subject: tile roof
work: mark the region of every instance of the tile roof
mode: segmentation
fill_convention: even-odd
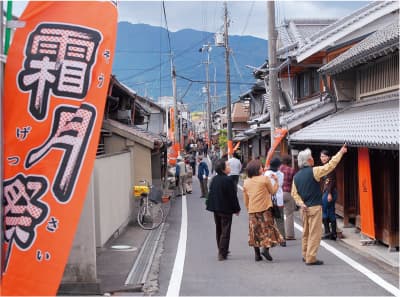
[[[278,50],[277,54],[282,56],[279,58],[283,59],[289,56],[295,56],[297,49],[305,45],[310,41],[308,37],[315,35],[315,34],[336,21],[336,19],[286,19],[281,26],[277,27],[278,35]]]
[[[369,61],[381,56],[387,55],[388,52],[392,52],[399,49],[399,24],[396,22],[372,34],[327,64],[320,68],[320,72],[331,74],[335,74],[354,67],[358,65]]]
[[[157,144],[161,144],[164,140],[159,135],[135,126],[130,126],[111,119],[103,120],[103,128],[110,130],[115,133],[132,140],[153,149]]]
[[[291,143],[341,145],[346,142],[349,146],[385,149],[399,149],[399,96],[397,92],[397,97],[395,100],[381,101],[372,101],[355,104],[348,108],[314,123],[292,134],[291,134],[289,141]]]
[[[347,30],[353,31],[361,26],[365,25],[366,22],[370,22],[382,16],[399,9],[398,1],[375,1],[345,17],[338,20],[330,25],[315,33],[309,37],[309,42],[298,49],[297,53],[298,63],[319,50],[325,45],[323,45],[328,39],[330,44],[333,38],[339,39],[343,37],[344,32]]]
[[[319,97],[305,103],[294,105],[292,111],[286,112],[280,115],[280,122],[283,127],[287,127],[289,130],[309,121],[313,121],[318,119],[331,113],[336,109],[330,98],[325,94],[324,95],[321,101]],[[270,130],[270,122],[259,126],[258,130]]]
[[[249,119],[249,106],[248,102],[237,102],[237,103],[233,105],[232,118],[232,122],[247,122]]]

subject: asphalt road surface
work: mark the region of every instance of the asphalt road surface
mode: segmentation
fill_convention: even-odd
[[[325,296],[399,296],[399,274],[392,271],[352,251],[342,244],[332,241],[323,241],[317,257],[326,263],[320,266],[307,266],[302,262],[301,249],[301,227],[298,220],[296,226],[296,240],[287,242],[287,247],[274,247],[271,251],[273,262],[261,261],[255,263],[253,249],[249,247],[247,241],[248,215],[243,204],[242,191],[238,189],[238,194],[242,209],[240,215],[233,218],[230,248],[231,253],[226,261],[218,261],[213,214],[205,210],[205,200],[200,198],[200,192],[198,180],[193,177],[193,194],[176,198],[167,220],[167,229],[160,262],[159,273],[159,291],[154,295],[173,296]]]

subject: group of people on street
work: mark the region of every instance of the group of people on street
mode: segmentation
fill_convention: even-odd
[[[335,208],[335,203],[337,198],[336,181],[334,170],[347,150],[346,144],[331,158],[328,151],[323,150],[320,155],[322,166],[314,166],[314,160],[310,149],[306,149],[298,153],[297,159],[299,168],[297,172],[291,165],[292,159],[288,154],[281,159],[277,157],[272,159],[266,172],[260,159],[251,160],[246,167],[247,176],[243,184],[243,198],[249,217],[248,245],[254,248],[255,261],[262,261],[262,256],[269,261],[273,261],[269,249],[277,245],[286,246],[286,240],[295,240],[294,225],[294,212],[298,206],[301,210],[303,223],[302,246],[302,260],[307,265],[322,265],[323,261],[317,259],[317,254],[320,244],[320,240],[328,238],[336,241],[337,231]],[[231,157],[218,159],[215,163],[216,174],[210,182],[206,209],[214,213],[218,254],[218,261],[226,260],[229,253],[229,244],[233,214],[239,215],[241,210],[237,194],[237,185],[235,175],[239,176],[241,168],[232,175],[233,168],[237,169],[235,160]],[[273,199],[275,199],[279,210],[280,216],[273,216]],[[207,187],[207,183],[202,184],[202,197]],[[322,235],[322,222],[325,230]],[[198,174],[200,181],[200,175],[204,179],[204,175]],[[208,168],[206,176],[208,180]]]

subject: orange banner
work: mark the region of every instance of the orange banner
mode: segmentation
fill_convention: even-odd
[[[174,112],[174,108],[171,107],[169,110],[170,118],[170,140],[174,142],[175,140],[175,123]]]
[[[267,155],[265,164],[265,168],[269,168],[269,165],[272,158],[276,149],[282,140],[285,136],[287,134],[288,130],[283,128],[276,128],[273,137],[274,135],[274,141],[273,145],[269,150]]]
[[[228,155],[231,156],[233,155],[233,144],[232,140],[228,140],[227,143],[228,151]]]
[[[365,235],[375,240],[375,228],[373,200],[372,185],[371,181],[370,164],[368,148],[358,148],[358,177],[359,199],[361,222],[361,232]]]
[[[240,140],[239,143],[238,141],[233,149],[234,153],[238,148],[239,150],[240,144]]]
[[[3,250],[4,270],[2,280],[1,295],[56,295],[70,251],[80,217],[95,159],[112,67],[117,29],[117,8],[113,1],[47,1],[29,2],[20,20],[25,22],[25,26],[16,30],[5,67],[4,98],[4,203],[4,243]]]

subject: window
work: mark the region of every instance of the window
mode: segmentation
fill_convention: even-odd
[[[397,52],[396,54],[379,60],[375,63],[368,64],[365,66],[360,68],[359,73],[359,81],[358,85],[359,87],[360,97],[369,95],[383,91],[389,90],[398,87],[399,83],[399,57]]]
[[[296,75],[294,83],[294,91],[295,97],[296,99],[300,99],[311,96],[320,91],[319,88],[319,75],[317,71],[317,69],[313,69]]]

